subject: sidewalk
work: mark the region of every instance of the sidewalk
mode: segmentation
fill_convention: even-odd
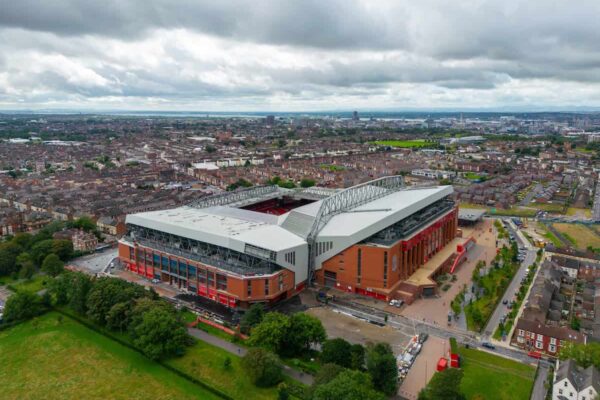
[[[196,338],[226,351],[239,357],[243,357],[247,352],[246,348],[222,339],[211,335],[199,329],[193,328],[188,328],[188,333],[192,336]],[[313,382],[313,376],[296,370],[284,364],[283,369],[284,374],[297,381],[310,386]]]

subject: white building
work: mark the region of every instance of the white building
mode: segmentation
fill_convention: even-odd
[[[595,400],[600,392],[600,371],[593,366],[584,369],[576,365],[575,361],[569,359],[564,361],[557,361],[552,392],[552,400]]]

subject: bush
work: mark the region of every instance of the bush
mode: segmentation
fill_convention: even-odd
[[[270,387],[275,385],[283,379],[282,365],[278,357],[274,354],[262,348],[251,348],[242,359],[242,365],[253,383],[257,386],[262,387]]]
[[[6,322],[24,321],[32,318],[45,312],[47,308],[40,296],[29,292],[17,292],[9,297],[6,303],[3,316]]]

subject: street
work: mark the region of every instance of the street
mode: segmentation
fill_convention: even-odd
[[[483,332],[483,336],[487,339],[492,336],[499,324],[503,316],[509,312],[507,306],[503,304],[504,301],[511,302],[515,297],[518,292],[521,285],[521,280],[526,276],[529,266],[535,262],[537,252],[523,236],[522,238],[522,233],[514,227],[512,221],[510,221],[507,228],[514,237],[520,247],[526,248],[525,258],[509,285],[489,320]]]

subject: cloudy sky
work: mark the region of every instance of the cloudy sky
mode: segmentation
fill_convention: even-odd
[[[360,1],[348,0],[239,0],[103,0],[0,0],[0,109],[133,109],[217,111],[254,110],[288,111],[374,109],[508,108],[523,109],[590,107],[600,109],[600,0],[529,0],[525,1],[431,0]]]

